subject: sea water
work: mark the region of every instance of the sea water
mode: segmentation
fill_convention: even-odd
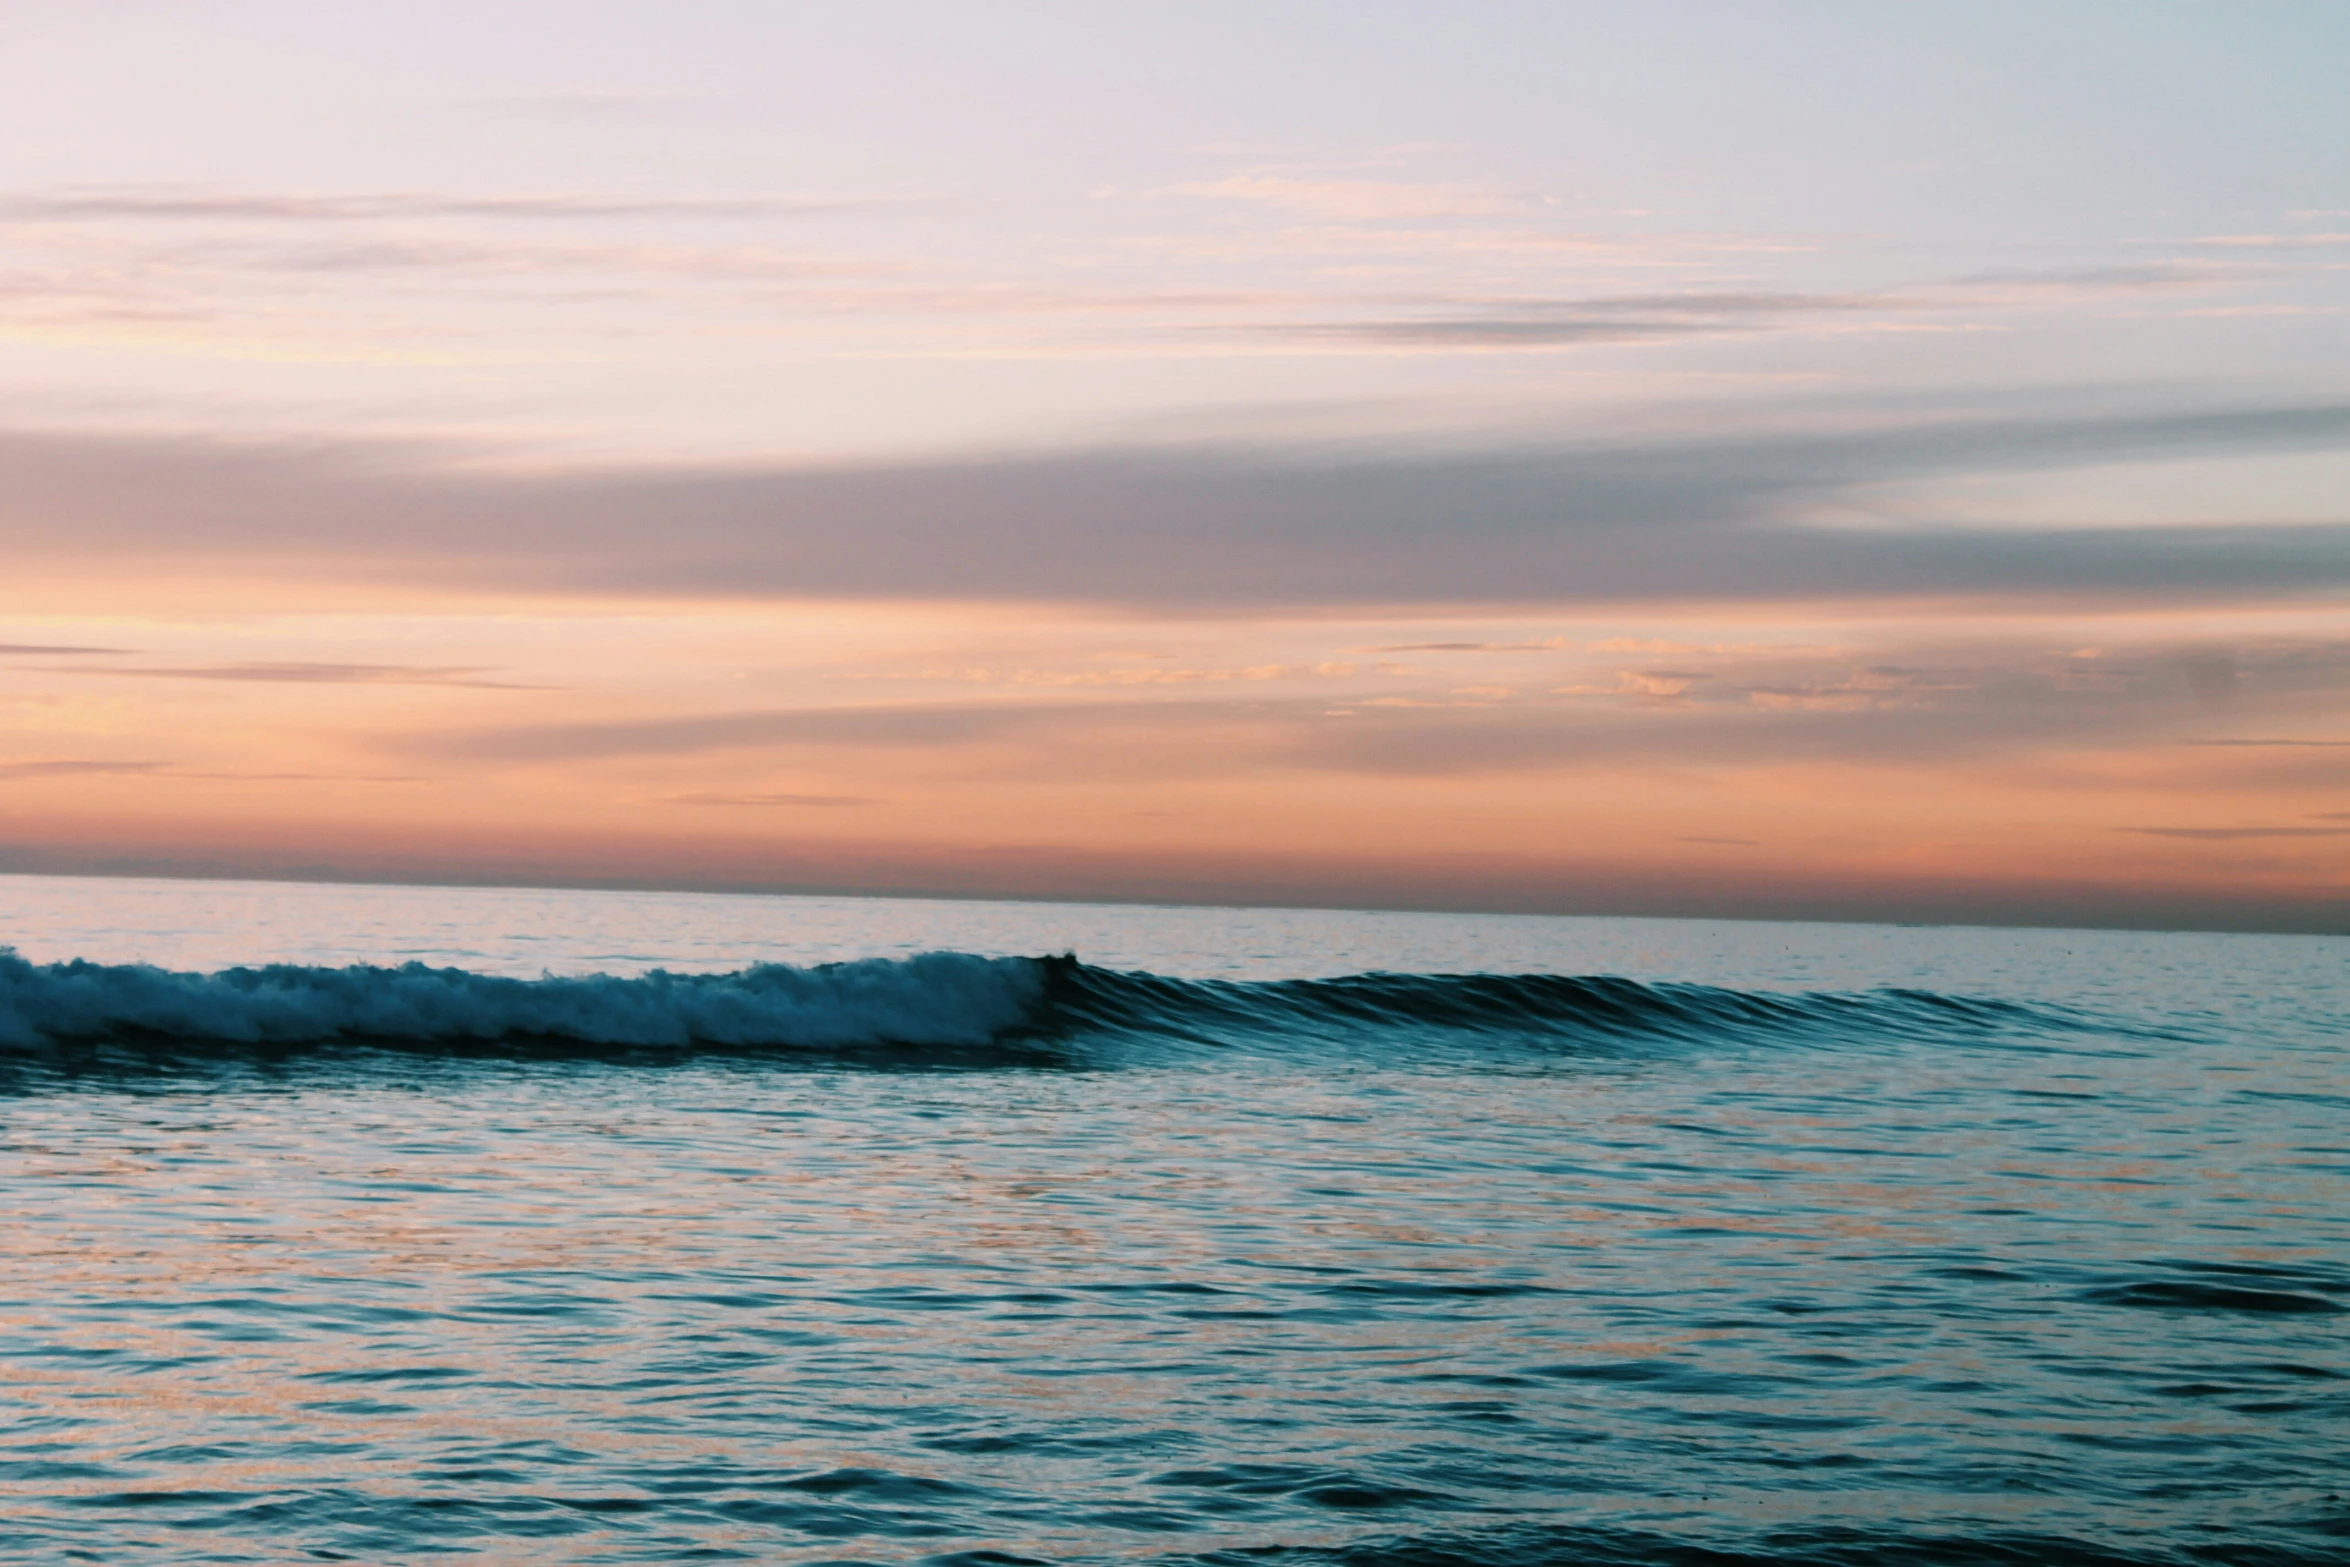
[[[2350,940],[2266,937],[0,877],[0,1219],[0,1556],[24,1562],[1202,1562],[1223,1564],[2329,1562],[2350,1558]]]

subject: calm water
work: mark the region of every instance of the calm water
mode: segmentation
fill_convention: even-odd
[[[0,1555],[27,1562],[1213,1561],[1219,1563],[2332,1562],[2350,1558],[2350,987],[2347,940],[1,878],[0,1157]]]

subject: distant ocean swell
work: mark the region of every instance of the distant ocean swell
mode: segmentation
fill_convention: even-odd
[[[948,952],[807,967],[765,963],[731,973],[512,978],[452,968],[272,965],[201,974],[80,961],[38,965],[0,947],[0,1048],[22,1055],[89,1043],[279,1049],[357,1042],[375,1046],[829,1053],[1107,1042],[1216,1044],[1529,1041],[1574,1045],[1921,1040],[2080,1031],[2090,1020],[2054,1010],[1901,989],[1848,994],[1784,994],[1601,977],[1370,974],[1333,979],[1254,982],[1189,980],[1095,968],[1070,957],[994,958]]]

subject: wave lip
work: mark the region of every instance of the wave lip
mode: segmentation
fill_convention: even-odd
[[[1340,978],[1269,981],[1188,980],[1094,968],[1069,959],[1046,959],[1052,1012],[1061,1025],[1103,1035],[1151,1035],[1209,1042],[1280,1036],[1346,1043],[1369,1034],[1530,1039],[1592,1043],[1651,1042],[1707,1047],[1762,1039],[1822,1043],[1858,1039],[1934,1041],[2020,1033],[2070,1032],[2100,1025],[2050,1009],[1901,988],[1853,994],[1746,991],[1691,983],[1649,983],[1613,976],[1369,973]]]

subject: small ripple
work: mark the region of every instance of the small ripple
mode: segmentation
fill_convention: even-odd
[[[2103,1287],[2082,1292],[2074,1298],[2097,1304],[2155,1309],[2268,1314],[2339,1314],[2350,1308],[2319,1296],[2287,1292],[2249,1289],[2182,1281],[2153,1281]]]
[[[1710,1396],[1760,1396],[1801,1384],[1800,1379],[1740,1373],[1708,1372],[1677,1362],[1657,1360],[1560,1365],[1531,1368],[1528,1374],[1555,1380],[1590,1383],[1640,1385],[1675,1394]]]
[[[2167,1548],[2133,1550],[2059,1534],[2018,1531],[1959,1533],[1828,1527],[1756,1530],[1740,1543],[1694,1541],[1661,1531],[1586,1525],[1502,1529],[1466,1534],[1385,1537],[1329,1547],[1296,1546],[1208,1552],[1182,1559],[1193,1567],[2178,1567],[2192,1561],[2253,1567],[2338,1567],[2338,1554],[2271,1544],[2243,1547],[2217,1542],[2181,1554]]]

